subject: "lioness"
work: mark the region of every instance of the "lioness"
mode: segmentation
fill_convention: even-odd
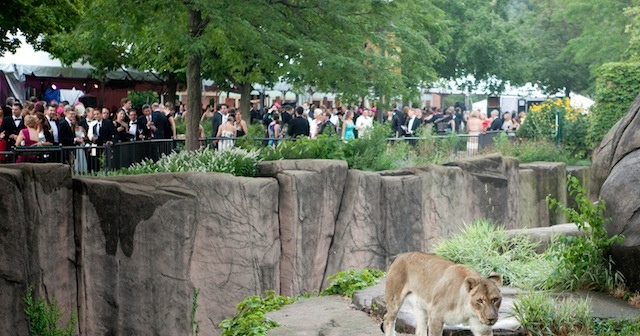
[[[418,252],[400,254],[391,265],[388,272],[385,293],[387,312],[384,319],[383,330],[386,336],[395,336],[395,323],[398,312],[405,298],[410,294],[415,295],[414,310],[416,321],[416,336],[427,336],[427,327],[429,336],[439,336],[443,334],[443,325],[468,325],[475,336],[493,336],[492,327],[498,320],[498,312],[502,299],[501,293],[498,287],[502,282],[501,276],[493,273],[486,279],[465,265],[459,265],[437,256]]]

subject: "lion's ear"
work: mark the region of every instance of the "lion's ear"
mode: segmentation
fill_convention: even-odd
[[[466,277],[464,281],[465,287],[467,291],[468,292],[469,292],[478,285],[478,279],[474,277]]]
[[[493,272],[488,276],[488,279],[494,282],[497,286],[501,286],[502,284],[502,277],[500,274]]]

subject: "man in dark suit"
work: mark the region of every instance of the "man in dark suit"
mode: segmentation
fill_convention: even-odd
[[[171,139],[172,131],[169,123],[164,113],[160,109],[160,105],[157,103],[152,103],[152,111],[153,111],[151,115],[153,124],[153,139]]]
[[[404,125],[405,119],[401,111],[397,110],[394,110],[394,114],[393,115],[391,129],[392,127],[393,136],[398,137],[404,136],[404,132],[401,126]]]
[[[327,135],[335,135],[336,133],[335,125],[330,121],[331,116],[331,112],[326,111],[316,117],[321,121],[320,126],[319,124],[318,135],[324,134]]]
[[[137,126],[139,133],[137,140],[150,140],[152,137],[152,132],[151,127],[153,123],[151,116],[151,108],[148,104],[142,105],[142,114],[137,120]]]
[[[65,110],[65,118],[58,122],[59,132],[59,138],[61,146],[80,146],[84,141],[84,139],[80,137],[76,137],[74,132],[72,128],[72,121],[75,122],[76,114],[75,109]],[[65,162],[69,162],[70,153],[75,150],[63,150],[63,156]]]
[[[4,138],[7,142],[7,148],[8,150],[15,145],[15,141],[17,138],[19,133],[22,129],[26,128],[24,121],[21,115],[22,113],[22,104],[19,102],[14,102],[11,108],[11,115],[5,116],[3,119],[2,125],[0,127],[0,133],[4,132]]]
[[[293,118],[292,113],[293,108],[289,105],[286,105],[285,104],[283,113],[281,115],[282,127],[290,126],[289,125],[292,119]]]
[[[216,109],[216,111],[212,119],[212,137],[216,137],[219,127],[223,124],[225,117],[225,116],[228,112],[227,113],[228,106],[225,104],[219,104]]]
[[[288,133],[293,139],[299,136],[310,136],[310,128],[308,120],[303,117],[304,110],[302,106],[298,106],[296,109],[296,117],[289,122]]]
[[[102,110],[96,109],[94,111],[94,120],[96,120],[96,123],[93,127],[93,135],[92,142],[98,146],[102,146],[109,142],[113,142],[114,137],[116,132],[113,123],[110,119],[104,117],[108,116],[110,112],[108,108],[103,108]]]

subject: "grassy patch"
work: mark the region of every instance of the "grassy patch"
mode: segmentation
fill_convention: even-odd
[[[531,293],[520,295],[514,305],[513,315],[519,322],[525,331],[526,335],[535,336],[568,335],[592,335],[591,328],[592,322],[590,316],[590,304],[589,300],[578,300],[570,299],[558,300],[552,297],[547,293]]]
[[[537,244],[530,241],[528,237],[520,234],[510,238],[503,228],[497,227],[489,221],[479,220],[465,227],[461,233],[456,235],[449,239],[441,241],[435,248],[435,253],[454,262],[467,265],[481,274],[487,275],[492,272],[496,272],[502,275],[504,284],[529,289],[536,289],[543,288],[545,281],[555,267],[552,261],[535,251]]]
[[[365,268],[364,270],[358,271],[352,269],[338,273],[328,278],[328,280],[332,282],[330,286],[322,292],[322,295],[334,295],[334,294],[351,297],[355,291],[369,287],[378,283],[380,278],[382,278],[385,274],[383,271]]]

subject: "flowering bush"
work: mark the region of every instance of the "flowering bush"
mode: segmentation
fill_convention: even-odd
[[[586,139],[588,127],[588,114],[585,114],[583,110],[571,107],[569,98],[564,98],[560,99],[553,99],[547,100],[539,104],[532,105],[527,114],[525,119],[518,130],[517,136],[525,139],[538,140],[558,141],[562,146],[564,150],[572,156],[581,159],[586,157],[590,151],[587,146]],[[558,128],[555,127],[557,122]]]
[[[243,176],[252,177],[257,173],[258,153],[256,150],[249,151],[239,148],[233,148],[223,152],[219,152],[209,148],[205,148],[191,152],[185,151],[168,155],[164,155],[155,163],[151,160],[146,160],[115,172],[110,175],[131,175],[162,172],[218,172],[227,173],[238,176]]]

